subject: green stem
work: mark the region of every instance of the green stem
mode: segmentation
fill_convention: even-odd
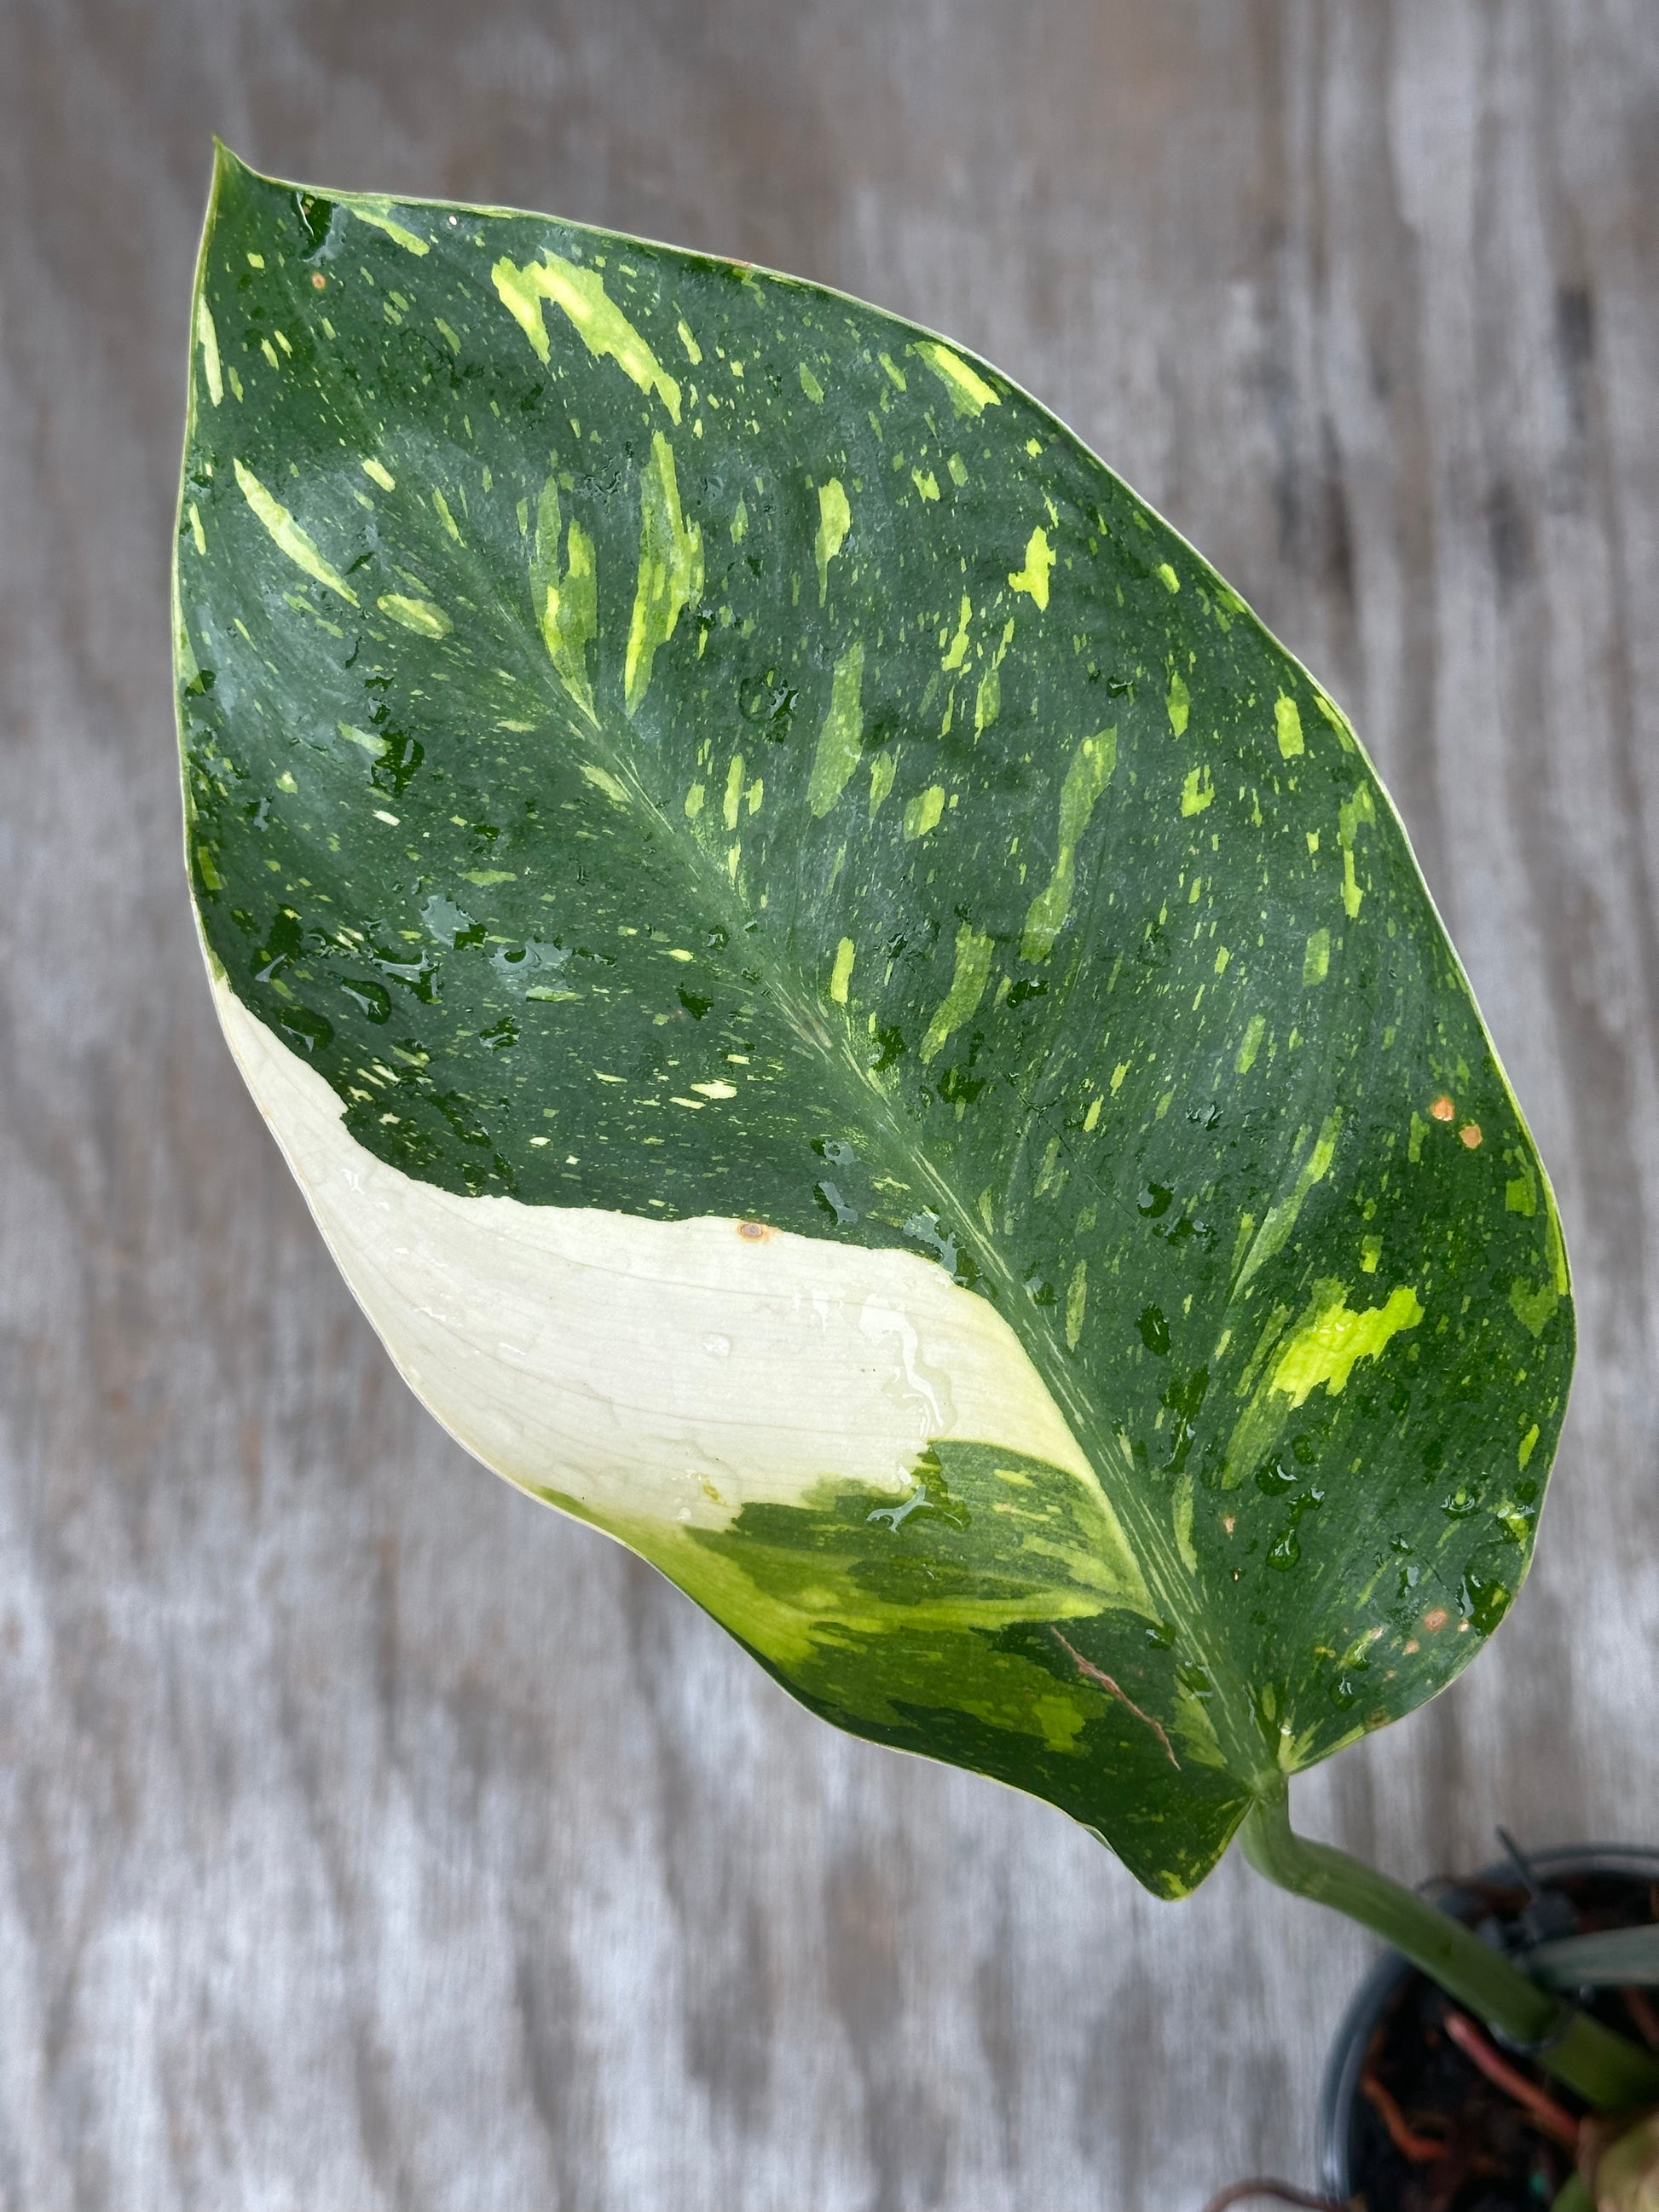
[[[1540,1987],[1468,1928],[1412,1891],[1338,1849],[1297,1837],[1290,1826],[1287,1788],[1256,1802],[1240,1830],[1240,1845],[1251,1866],[1278,1886],[1336,1910],[1376,1934],[1505,2040],[1528,2051],[1540,2065],[1599,2109],[1633,2107],[1659,2096],[1659,2060]]]

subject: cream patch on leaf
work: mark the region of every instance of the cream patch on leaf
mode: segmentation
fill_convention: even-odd
[[[506,1197],[457,1195],[416,1181],[367,1152],[344,1127],[339,1100],[324,1079],[257,1019],[216,975],[215,998],[231,1050],[303,1190],[333,1255],[405,1379],[451,1435],[494,1470],[523,1488],[558,1490],[605,1525],[608,1520],[725,1527],[746,1504],[798,1502],[827,1477],[911,1492],[913,1468],[929,1443],[957,1439],[1003,1445],[1066,1470],[1084,1483],[1115,1528],[1117,1519],[1052,1397],[1009,1326],[988,1303],[916,1255],[854,1248],[726,1218],[662,1222],[600,1209],[532,1206]]]

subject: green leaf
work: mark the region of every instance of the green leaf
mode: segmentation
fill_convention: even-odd
[[[1063,1806],[1166,1895],[1200,1881],[1256,1794],[1443,1686],[1498,1623],[1525,1571],[1572,1362],[1566,1265],[1547,1182],[1388,800],[1340,712],[1196,555],[1052,416],[983,362],[878,311],[799,282],[530,215],[326,193],[260,179],[222,156],[202,258],[176,572],[178,665],[192,882],[227,1034],[344,1271],[412,1386],[461,1440],[515,1483],[623,1540],[678,1582],[808,1705],[860,1735],[978,1769]]]
[[[1525,1963],[1528,1973],[1551,1988],[1569,1990],[1588,1985],[1617,1986],[1625,1985],[1659,1986],[1659,1923],[1555,1939],[1535,1946],[1527,1954]]]

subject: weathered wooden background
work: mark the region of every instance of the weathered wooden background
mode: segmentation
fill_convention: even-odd
[[[327,182],[539,206],[809,273],[960,336],[1045,397],[1207,552],[1348,704],[1393,787],[1558,1180],[1577,1263],[1584,1357],[1539,1567],[1494,1651],[1440,1704],[1303,1785],[1304,1820],[1413,1878],[1485,1853],[1494,1818],[1535,1840],[1659,1837],[1659,11],[1650,0],[4,0],[0,8],[0,2202],[9,2208],[562,2208],[562,2212],[1176,2211],[1244,2169],[1305,2178],[1321,2052],[1366,1947],[1230,1865],[1189,1905],[1158,1906],[1060,1816],[984,1784],[841,1740],[793,1707],[680,1597],[600,1539],[531,1506],[460,1455],[407,1398],[335,1275],[217,1038],[179,872],[165,594],[191,263],[215,130],[258,164]]]

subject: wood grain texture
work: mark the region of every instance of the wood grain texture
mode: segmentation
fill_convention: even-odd
[[[407,1398],[341,1285],[218,1041],[179,871],[165,596],[191,267],[214,129],[261,166],[346,185],[516,203],[757,258],[840,285],[961,337],[1049,401],[1216,562],[1348,706],[1392,786],[1558,1182],[1577,1268],[1583,1355],[1538,1568],[1494,1650],[1438,1704],[1303,1785],[1304,1821],[1413,1879],[1483,1855],[1496,1818],[1536,1841],[1659,1836],[1659,16],[1645,0],[505,0],[350,8],[311,0],[8,0],[0,16],[0,2205],[20,2208],[561,2208],[561,2212],[877,2212],[1177,2207],[1249,2169],[1306,2177],[1317,2068],[1365,1945],[1229,1863],[1189,1905],[1159,1906],[1060,1816],[972,1779],[843,1741],[797,1710],[680,1597],[600,1539],[532,1507],[460,1456]]]

